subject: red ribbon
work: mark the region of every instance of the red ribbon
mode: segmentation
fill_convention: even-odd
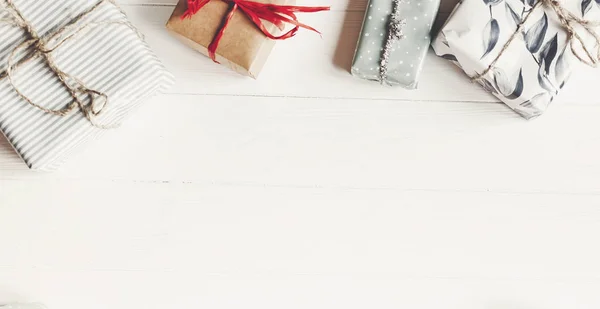
[[[211,59],[216,63],[216,50],[225,30],[231,19],[235,10],[240,9],[268,38],[276,40],[282,40],[287,39],[295,35],[300,28],[304,28],[316,32],[320,34],[320,32],[310,26],[300,23],[294,13],[301,12],[316,12],[329,10],[331,7],[308,7],[268,4],[244,0],[220,0],[230,4],[230,9],[214,39],[208,47],[208,52]],[[182,19],[190,17],[197,13],[201,9],[212,0],[187,0],[188,4],[188,8],[182,17]],[[294,25],[294,28],[279,36],[276,36],[269,32],[263,22],[263,20],[272,23],[278,28],[283,31],[286,23]]]

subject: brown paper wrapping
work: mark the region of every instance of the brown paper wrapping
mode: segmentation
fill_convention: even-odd
[[[226,66],[241,74],[256,78],[264,65],[276,41],[267,38],[244,13],[238,10],[234,14],[223,35],[216,51],[216,60]],[[208,56],[208,47],[214,38],[229,10],[229,5],[222,1],[215,0],[211,1],[190,18],[181,19],[187,8],[187,0],[180,0],[166,26],[169,31],[189,46],[203,54]],[[277,34],[277,29],[273,24],[265,23],[271,33]],[[290,4],[291,1],[282,0],[268,1],[276,4]]]

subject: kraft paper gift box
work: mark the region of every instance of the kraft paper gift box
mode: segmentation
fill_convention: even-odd
[[[408,89],[417,89],[420,73],[431,41],[430,36],[431,29],[436,17],[440,3],[440,0],[370,0],[366,10],[365,16],[351,71],[353,75],[363,79],[376,81],[393,86],[401,86]],[[401,38],[393,39],[389,38],[393,31],[394,23],[398,24]],[[383,60],[385,54],[387,59]]]
[[[74,153],[81,151],[85,146],[111,128],[119,125],[127,115],[146,99],[165,90],[173,83],[172,78],[119,8],[110,1],[66,0],[41,1],[37,0],[0,0],[0,130],[30,168],[47,171],[55,169]],[[23,30],[26,22],[40,39],[35,41],[31,33]],[[9,68],[9,62],[13,63],[10,76],[6,74]],[[65,109],[71,112],[61,114]],[[70,89],[61,81],[60,76]]]
[[[268,58],[275,44],[274,40],[267,38],[242,12],[236,12],[229,23],[216,52],[216,59],[220,63],[243,75],[257,78]],[[209,47],[229,10],[229,4],[222,1],[211,1],[194,15],[188,18],[182,18],[188,6],[186,0],[180,0],[166,25],[167,29],[176,37],[190,47],[207,56]],[[291,1],[273,1],[278,4],[291,4]],[[267,25],[269,29],[274,32],[278,29],[272,25]]]
[[[259,0],[255,1],[237,0],[212,0],[180,0],[166,26],[171,33],[192,48],[243,75],[257,78],[275,44],[275,40],[291,38],[299,28],[303,28],[318,32],[318,31],[298,21],[295,13],[302,12],[316,12],[329,10],[329,7],[310,7],[292,6],[294,0]],[[297,22],[295,29],[286,29],[285,25],[291,25]],[[213,56],[209,50],[211,46],[216,46]],[[222,30],[222,36],[216,35]],[[250,14],[254,20],[249,19]],[[263,29],[258,28],[259,23]]]
[[[453,62],[477,82],[487,91],[493,94],[524,118],[530,119],[541,115],[556,97],[576,66],[582,62],[574,54],[579,54],[584,61],[597,61],[590,58],[586,59],[585,52],[577,41],[574,51],[571,47],[568,32],[557,16],[555,7],[572,17],[599,20],[600,7],[599,2],[584,0],[563,0],[558,2],[527,0],[465,0],[459,3],[431,45],[438,55]],[[595,39],[577,23],[572,23],[576,33],[582,38],[583,45],[593,49],[597,48]]]

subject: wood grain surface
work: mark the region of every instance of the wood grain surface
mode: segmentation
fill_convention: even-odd
[[[3,137],[0,143],[0,302],[33,301],[45,303],[50,309],[281,308],[544,309],[600,308],[600,299],[600,133],[600,99],[593,91],[600,77],[600,71],[587,70],[575,76],[546,116],[526,122],[470,81],[450,63],[429,54],[419,89],[411,92],[354,79],[348,72],[362,20],[366,0],[331,0],[332,12],[299,17],[322,31],[324,37],[301,31],[294,39],[278,43],[258,81],[241,77],[191,50],[168,35],[163,26],[176,0],[121,0],[121,4],[178,81],[168,94],[150,100],[117,131],[112,131],[54,173],[38,173],[27,170]],[[448,15],[456,1],[443,1],[440,22]],[[321,0],[298,1],[302,5],[327,4]]]

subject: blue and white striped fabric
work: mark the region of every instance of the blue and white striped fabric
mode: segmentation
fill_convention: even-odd
[[[93,28],[60,46],[52,55],[58,68],[82,81],[90,88],[108,94],[109,104],[98,119],[101,124],[117,125],[144,100],[165,90],[173,84],[173,78],[143,40],[130,28],[121,24],[110,24]],[[5,78],[0,81],[0,129],[29,167],[33,169],[48,171],[54,170],[70,156],[106,131],[95,127],[78,111],[64,117],[48,114],[30,105],[17,95],[9,81]],[[48,69],[42,58],[23,64],[13,72],[13,83],[34,102],[50,109],[61,109],[73,100],[53,72]],[[54,0],[50,1],[30,0],[13,0],[14,4],[41,37],[63,27],[79,15],[95,5],[100,0]],[[22,30],[12,25],[0,24],[0,73],[6,70],[8,57],[13,50],[27,38]],[[122,21],[127,19],[111,2],[105,2],[79,23],[83,24],[107,21]],[[0,19],[11,16],[5,11],[0,11]]]

